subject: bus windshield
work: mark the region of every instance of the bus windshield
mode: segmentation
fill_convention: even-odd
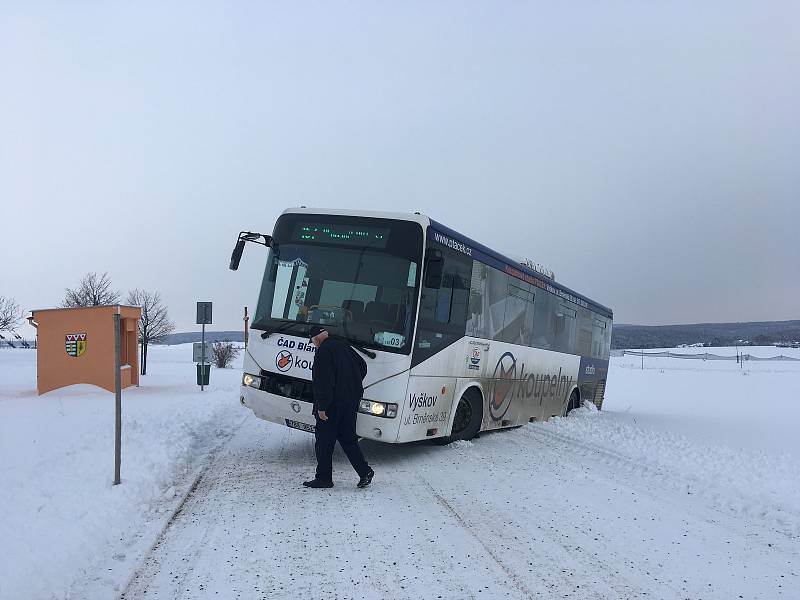
[[[347,338],[365,347],[400,353],[410,353],[422,249],[422,227],[415,222],[347,216],[286,214],[279,218],[273,235],[274,247],[270,251],[252,327],[266,331],[280,330],[292,335],[306,336],[311,323],[323,325],[333,334]]]

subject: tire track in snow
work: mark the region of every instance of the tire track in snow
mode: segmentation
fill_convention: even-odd
[[[442,507],[449,512],[458,523],[476,540],[502,571],[504,571],[516,588],[528,598],[532,599],[536,597],[534,594],[508,566],[504,564],[492,550],[464,519],[442,495],[436,491],[427,479],[423,477],[422,480]]]
[[[528,597],[549,597],[555,594],[566,597],[574,594],[581,599],[614,600],[621,598],[648,597],[651,592],[627,578],[616,568],[597,554],[590,554],[582,547],[567,544],[564,540],[567,534],[557,534],[563,529],[565,515],[557,515],[556,521],[548,522],[543,514],[536,514],[529,506],[520,510],[515,506],[503,505],[479,494],[466,494],[453,490],[448,494],[438,491],[428,479],[424,481],[431,491],[457,518],[460,524],[476,539]],[[487,456],[493,453],[492,445],[496,443],[506,444],[513,432],[497,431],[484,436],[466,451],[466,455],[484,465]],[[538,549],[530,543],[538,539],[548,542]],[[518,476],[524,472],[509,464],[509,471]],[[538,579],[533,589],[525,580],[534,576]],[[558,480],[558,473],[547,472],[548,478]],[[557,457],[550,448],[541,448]],[[526,454],[508,453],[513,457]],[[483,441],[488,441],[487,447],[481,447]]]

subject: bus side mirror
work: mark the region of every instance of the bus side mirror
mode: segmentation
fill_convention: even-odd
[[[423,287],[433,289],[437,289],[441,288],[444,263],[444,259],[440,250],[432,249],[427,252],[425,266],[425,274],[423,283]]]
[[[269,248],[276,249],[276,245],[273,241],[272,236],[265,234],[250,232],[240,232],[234,250],[233,250],[229,267],[232,270],[237,271],[246,241],[260,244]]]
[[[229,268],[234,271],[238,270],[239,265],[245,244],[245,240],[239,239],[236,244],[231,257]]]

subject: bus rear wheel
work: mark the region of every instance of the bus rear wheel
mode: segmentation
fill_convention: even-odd
[[[454,417],[451,435],[435,439],[436,443],[443,445],[451,443],[458,440],[469,440],[475,437],[479,431],[482,419],[482,400],[479,392],[472,387],[464,392],[458,403]]]
[[[579,393],[577,389],[574,389],[571,394],[567,403],[565,407],[564,416],[567,417],[572,410],[581,406]]]

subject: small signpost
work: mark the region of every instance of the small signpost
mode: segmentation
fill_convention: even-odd
[[[203,344],[199,342],[195,342],[193,345],[193,362],[198,363],[203,362],[204,356],[210,356],[212,352],[212,344],[209,342]]]
[[[197,369],[197,379],[202,391],[209,382],[210,364],[206,370],[206,354],[205,331],[205,325],[212,323],[212,302],[197,302],[197,316],[196,323],[202,325],[201,346],[201,350],[200,363]]]

